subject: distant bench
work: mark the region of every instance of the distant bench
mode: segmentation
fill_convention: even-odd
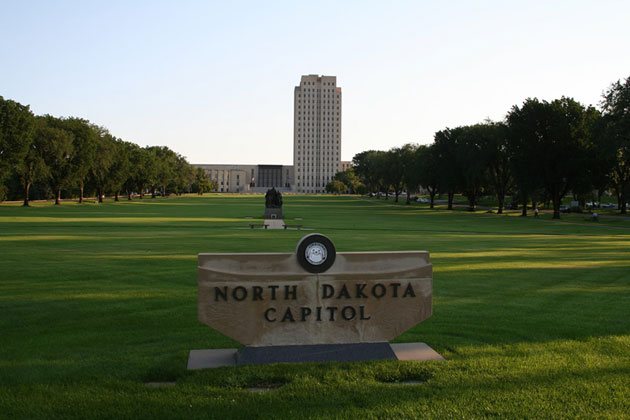
[[[255,224],[249,224],[249,226],[252,230],[253,229],[257,227],[258,227],[262,228],[267,229],[269,225],[267,224],[263,224],[259,225]]]
[[[286,225],[285,223],[284,227],[285,231],[287,228],[294,228],[298,230],[300,230],[302,227],[302,225]]]

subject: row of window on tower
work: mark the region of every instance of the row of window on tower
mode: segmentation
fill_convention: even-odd
[[[305,81],[301,84],[304,86],[312,86],[316,85],[316,82],[309,81]],[[320,81],[321,84],[327,86],[335,86],[335,82],[322,82]]]
[[[333,89],[323,88],[305,88],[299,92],[303,92],[306,96],[306,94],[310,94],[312,92],[313,94],[318,93],[322,93],[333,94],[333,96],[336,89],[332,88]],[[338,93],[337,96],[339,96]]]

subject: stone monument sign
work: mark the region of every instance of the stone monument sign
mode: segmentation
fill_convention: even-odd
[[[432,268],[427,251],[367,252],[337,252],[330,239],[318,234],[310,234],[301,239],[295,253],[198,254],[198,317],[200,321],[243,344],[243,348],[234,354],[236,364],[296,361],[397,359],[397,351],[387,342],[432,315]]]

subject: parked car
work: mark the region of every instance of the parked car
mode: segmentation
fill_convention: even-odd
[[[559,208],[560,212],[564,213],[568,213],[569,211],[569,206],[563,205],[562,204]]]
[[[606,203],[601,205],[602,208],[616,208],[617,206],[616,204],[612,203]]]
[[[430,201],[427,199],[422,197],[418,197],[416,201],[422,203],[427,203]]]

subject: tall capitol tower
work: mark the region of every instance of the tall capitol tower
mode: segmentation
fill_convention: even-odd
[[[301,77],[300,85],[295,87],[294,96],[294,171],[296,191],[300,193],[324,193],[326,185],[340,169],[341,135],[341,88],[336,86],[336,76],[328,76],[308,75]]]

